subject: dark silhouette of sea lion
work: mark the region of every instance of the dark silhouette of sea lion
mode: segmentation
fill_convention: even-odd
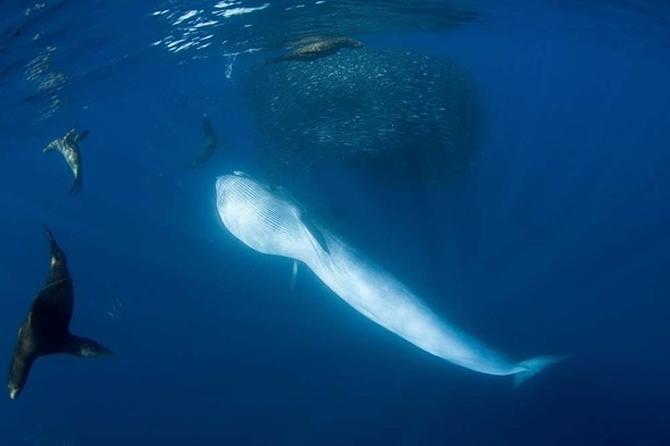
[[[8,376],[8,386],[11,399],[15,399],[24,387],[33,363],[40,356],[63,353],[84,357],[95,356],[112,356],[113,352],[92,339],[73,335],[69,330],[74,304],[74,294],[72,280],[68,270],[65,253],[60,249],[48,228],[45,228],[50,245],[51,254],[50,269],[46,283],[34,300],[26,319],[19,329],[17,343],[13,353]]]
[[[203,163],[209,159],[217,148],[225,149],[229,148],[215,133],[207,114],[203,114],[202,123],[205,139],[194,160],[184,168],[192,168]]]
[[[65,136],[57,139],[48,144],[43,150],[44,153],[56,150],[61,153],[67,162],[74,176],[74,184],[68,192],[68,194],[76,193],[81,190],[83,185],[82,172],[82,159],[78,143],[88,135],[88,130],[77,133],[76,128],[72,128]]]
[[[347,48],[358,49],[363,48],[362,42],[349,38],[334,38],[321,40],[301,47],[291,52],[278,57],[266,58],[265,64],[271,64],[292,61],[312,61],[335,54],[342,48]]]

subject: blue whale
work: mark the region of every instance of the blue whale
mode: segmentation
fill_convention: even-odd
[[[459,366],[481,373],[500,376],[513,375],[515,386],[564,358],[558,355],[540,356],[516,362],[497,350],[436,315],[409,289],[388,272],[364,256],[309,215],[304,208],[283,189],[257,180],[241,172],[218,177],[216,184],[218,214],[229,232],[249,247],[261,253],[286,257],[304,263],[323,283],[348,304],[364,316],[427,352]]]

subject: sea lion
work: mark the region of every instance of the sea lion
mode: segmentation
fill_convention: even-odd
[[[226,149],[229,148],[215,133],[207,114],[203,114],[202,123],[205,139],[194,160],[184,168],[192,168],[203,163],[211,157],[214,151],[218,148]]]
[[[271,64],[290,61],[312,61],[335,54],[342,48],[347,48],[358,49],[363,48],[362,42],[349,38],[333,38],[322,40],[299,48],[291,52],[278,57],[266,58],[265,64]]]
[[[112,356],[114,353],[94,340],[74,335],[69,330],[74,304],[74,294],[72,280],[68,270],[65,253],[58,246],[49,229],[45,228],[50,245],[51,257],[49,274],[45,285],[35,298],[26,319],[18,330],[18,340],[12,356],[8,377],[8,386],[11,399],[16,399],[24,387],[34,360],[41,356],[64,353],[85,357],[94,356]]]
[[[78,143],[88,135],[88,129],[77,134],[76,127],[68,131],[66,135],[51,142],[43,149],[43,153],[45,153],[56,150],[61,153],[67,162],[74,176],[74,184],[67,193],[70,194],[79,192],[82,188],[82,159]]]

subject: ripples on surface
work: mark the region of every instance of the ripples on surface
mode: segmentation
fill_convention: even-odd
[[[319,0],[307,2],[237,1],[162,1],[148,2],[92,0],[84,3],[61,0],[28,2],[7,0],[3,2],[0,20],[0,87],[3,91],[3,110],[8,120],[19,121],[12,129],[13,134],[30,131],[20,126],[29,126],[52,116],[89,85],[135,69],[138,63],[149,63],[152,55],[173,54],[179,64],[195,58],[230,57],[226,76],[231,77],[234,58],[238,55],[264,50],[276,55],[280,48],[298,44],[316,36],[348,35],[362,37],[375,33],[405,30],[429,31],[450,29],[466,24],[491,28],[503,34],[517,30],[580,40],[596,38],[618,46],[660,46],[666,50],[670,48],[670,4],[665,2],[615,1],[606,2],[568,1],[529,2],[518,0],[508,2],[474,1],[387,1]]]
[[[3,92],[3,112],[11,116],[6,119],[13,121],[12,134],[27,132],[31,125],[49,118],[79,94],[84,87],[118,73],[132,62],[138,61],[149,46],[145,35],[138,33],[118,33],[122,29],[142,29],[147,16],[146,12],[129,2],[112,4],[98,0],[93,0],[84,4],[63,0],[30,3],[15,1],[2,2],[3,15],[0,19],[0,86]]]
[[[278,48],[300,39],[316,36],[358,35],[395,30],[437,30],[451,28],[476,19],[480,15],[471,9],[455,7],[451,2],[435,1],[340,1],[318,0],[301,3],[251,1],[209,2],[184,2],[180,4],[168,3],[165,8],[154,11],[153,15],[164,18],[171,28],[167,36],[153,43],[163,46],[171,52],[179,52],[189,48],[204,49],[210,47],[223,48],[224,52],[237,53],[256,48]]]

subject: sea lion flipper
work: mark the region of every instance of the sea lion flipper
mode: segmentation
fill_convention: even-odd
[[[44,147],[42,151],[43,153],[47,153],[49,152],[57,149],[57,141],[59,140],[55,140],[51,142],[46,146]]]
[[[23,388],[27,380],[34,361],[36,357],[33,352],[27,352],[22,350],[23,346],[19,343],[16,347],[12,356],[8,376],[7,385],[9,389],[11,399],[16,399]]]
[[[66,349],[66,352],[77,356],[86,357],[115,356],[114,352],[96,341],[89,338],[73,335]]]
[[[72,127],[66,134],[64,138],[65,139],[69,139],[74,140],[72,139],[76,138],[77,134],[76,126],[74,127]]]
[[[75,194],[81,191],[81,190],[83,186],[83,182],[81,176],[77,176],[72,186],[68,191],[66,194],[68,195]]]
[[[89,130],[83,130],[83,131],[79,133],[74,136],[74,142],[77,143],[86,138],[89,134]]]
[[[210,138],[218,140],[218,138],[212,127],[211,122],[207,114],[205,112],[203,115],[202,122],[203,130],[206,136],[206,138]]]

